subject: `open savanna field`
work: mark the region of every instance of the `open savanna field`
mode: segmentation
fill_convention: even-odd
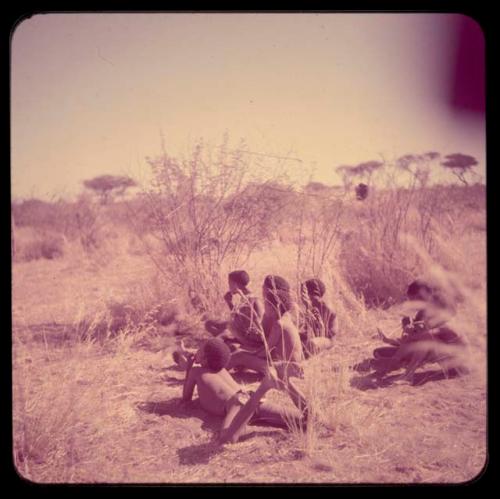
[[[228,218],[203,219],[215,207],[205,199],[178,204],[179,210],[162,209],[160,193],[100,205],[94,201],[13,205],[16,244],[13,262],[13,459],[20,475],[35,482],[108,483],[260,483],[460,483],[479,475],[486,461],[486,238],[484,185],[373,189],[363,202],[350,193],[326,188],[306,193],[274,185],[263,190],[246,190],[244,199],[234,195],[221,213]],[[190,302],[188,288],[195,289],[211,315],[222,316],[227,272],[244,267],[251,277],[250,288],[258,294],[266,274],[283,275],[297,292],[301,280],[319,276],[327,286],[327,300],[337,314],[339,331],[333,348],[305,361],[305,377],[300,382],[313,409],[327,425],[313,419],[306,432],[251,426],[240,443],[220,445],[216,439],[221,419],[203,412],[196,397],[188,404],[180,405],[184,374],[174,363],[170,354],[181,337],[189,347],[210,336],[203,330],[203,319]],[[429,364],[417,371],[418,385],[399,380],[379,387],[351,368],[378,347],[377,327],[393,338],[399,337],[404,294],[409,281],[426,275],[456,298],[457,310],[452,326],[467,342],[468,375],[448,379],[437,364]],[[258,387],[259,376],[249,371],[234,373],[239,382]],[[283,393],[270,392],[268,397],[284,404],[292,403]],[[264,206],[262,216],[250,227],[246,221]]]

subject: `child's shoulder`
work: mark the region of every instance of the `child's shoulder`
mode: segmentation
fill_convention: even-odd
[[[290,312],[287,312],[276,321],[277,325],[279,325],[283,330],[292,331],[297,329],[294,323],[292,316]]]
[[[327,312],[333,313],[332,307],[331,307],[329,303],[322,298],[319,302],[320,306],[324,311],[329,311]]]
[[[198,380],[207,375],[211,377],[215,374],[206,367],[202,366],[194,366],[191,370],[191,375],[197,379]]]

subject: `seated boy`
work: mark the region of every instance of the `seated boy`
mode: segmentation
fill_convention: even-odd
[[[248,368],[264,374],[267,370],[267,352],[269,348],[269,340],[275,319],[274,310],[264,306],[264,313],[261,320],[261,329],[263,336],[263,340],[260,344],[251,346],[246,345],[241,349],[234,351],[229,366],[230,367]],[[262,292],[264,297],[270,292],[276,292],[278,291],[289,294],[290,290],[290,286],[288,282],[280,276],[274,275],[268,275],[264,280],[262,288]],[[274,345],[275,338],[272,339]]]
[[[438,362],[444,365],[448,363],[458,352],[465,345],[462,339],[452,330],[444,325],[451,316],[452,312],[436,299],[432,290],[428,285],[417,280],[410,284],[407,291],[407,296],[409,300],[422,302],[424,306],[417,313],[413,319],[406,317],[402,318],[403,333],[400,339],[388,339],[379,329],[379,334],[382,340],[393,346],[374,349],[374,359],[371,363],[371,367],[377,370],[376,376],[381,376],[391,371],[406,367],[406,373],[401,377],[411,380],[416,369],[427,362]],[[453,345],[454,347],[443,348],[443,345]]]
[[[270,376],[258,390],[259,399],[256,404],[253,397],[252,413],[242,421],[234,423],[235,417],[249,399],[250,395],[234,380],[226,369],[231,354],[229,348],[222,340],[215,338],[205,342],[195,355],[189,355],[187,362],[187,368],[182,397],[184,401],[191,401],[196,386],[201,405],[207,412],[224,417],[220,436],[222,441],[236,442],[244,430],[247,423],[277,426],[287,428],[291,424],[302,425],[302,417],[299,411],[294,408],[286,409],[262,400],[263,394],[274,385]],[[200,366],[193,366],[196,362]]]
[[[375,361],[375,376],[381,378],[390,372],[404,367],[406,372],[393,379],[403,379],[413,382],[416,369],[427,363],[438,363],[447,376],[454,376],[467,373],[468,369],[465,364],[464,350],[465,344],[459,339],[455,339],[456,333],[447,328],[441,328],[437,333],[426,330],[413,335],[400,345],[394,354],[383,362]]]
[[[262,288],[262,296],[266,296],[269,291],[273,292],[278,291],[291,294],[291,287],[286,279],[278,275],[267,275],[264,280]],[[294,324],[298,324],[299,322],[300,311],[299,308],[295,302],[292,302],[292,307],[289,312],[291,317]],[[267,335],[269,331],[269,327],[266,327],[269,321],[264,312],[263,325],[265,334]]]
[[[255,296],[251,292],[248,288],[250,280],[248,273],[242,269],[228,274],[228,283],[229,291],[223,296],[226,302],[230,311],[230,317],[229,321],[216,321],[210,320],[205,322],[205,327],[208,332],[225,340],[235,340],[244,346],[254,348],[262,345],[263,341],[263,336],[261,323],[264,310],[261,301]],[[237,299],[235,304],[234,302],[235,296]]]
[[[401,338],[397,339],[388,338],[382,331],[378,330],[379,337],[385,343],[391,345],[390,347],[382,347],[376,348],[373,352],[374,359],[386,359],[394,355],[401,344],[413,338],[415,334],[423,331],[430,326],[435,327],[444,323],[449,317],[443,318],[441,314],[435,314],[437,309],[434,301],[432,289],[427,284],[422,281],[417,279],[408,286],[406,294],[409,301],[421,302],[425,307],[418,310],[414,318],[407,317],[403,317],[401,322],[402,328],[402,333]],[[432,308],[435,312],[429,313]]]
[[[324,283],[319,279],[311,279],[304,282],[301,286],[301,297],[305,310],[303,316],[301,338],[306,355],[308,356],[316,354],[323,350],[330,348],[333,344],[333,339],[336,334],[336,315],[328,306],[323,299],[326,289]]]
[[[205,329],[210,333],[228,343],[231,349],[235,349],[234,344],[238,343],[247,348],[254,349],[263,346],[263,336],[262,325],[263,307],[259,299],[253,295],[247,287],[250,280],[248,273],[243,270],[229,272],[228,279],[229,291],[223,296],[230,310],[230,317],[229,321],[213,320],[206,320]],[[181,342],[180,346],[173,352],[173,360],[185,370],[187,357],[191,352],[187,351]],[[237,302],[233,303],[234,297],[237,297]]]

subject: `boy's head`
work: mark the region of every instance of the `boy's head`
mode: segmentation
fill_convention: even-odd
[[[304,288],[305,287],[310,298],[319,298],[323,297],[326,291],[325,283],[319,279],[309,279],[303,283]]]
[[[292,297],[288,291],[284,290],[267,290],[264,296],[265,300],[265,309],[266,313],[271,314],[277,316],[281,316],[292,309],[293,303]]]
[[[418,279],[411,282],[407,289],[407,296],[409,300],[424,301],[429,301],[432,299],[433,293],[432,289],[424,282]]]
[[[231,353],[228,346],[220,338],[216,338],[206,341],[197,352],[194,360],[199,363],[204,367],[208,368],[212,372],[216,373],[225,368],[228,364],[230,359]]]
[[[229,290],[233,293],[240,289],[245,289],[250,281],[249,275],[246,271],[242,270],[237,270],[229,273],[228,276],[228,280]]]
[[[268,291],[279,291],[290,292],[290,286],[288,282],[283,277],[276,275],[267,275],[263,283],[263,291],[264,297]]]

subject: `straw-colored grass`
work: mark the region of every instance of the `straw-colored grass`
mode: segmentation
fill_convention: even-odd
[[[378,343],[376,331],[377,326],[390,336],[398,336],[400,316],[397,308],[367,308],[359,292],[351,287],[339,248],[332,251],[320,273],[328,288],[327,298],[338,315],[339,333],[332,348],[305,362],[305,378],[299,382],[312,406],[312,423],[306,432],[249,426],[241,443],[219,446],[215,440],[221,420],[203,413],[196,399],[187,405],[179,404],[183,375],[174,365],[170,355],[178,332],[193,341],[203,336],[199,318],[194,318],[185,291],[163,274],[135,239],[132,248],[124,238],[103,249],[101,255],[74,251],[58,259],[13,263],[13,386],[14,456],[16,468],[25,477],[36,482],[154,482],[158,483],[265,482],[401,483],[418,482],[464,482],[479,474],[486,461],[486,291],[485,238],[477,212],[456,220],[453,234],[437,227],[431,256],[417,241],[411,250],[420,267],[451,288],[457,288],[465,296],[457,310],[454,326],[467,340],[471,373],[463,378],[444,379],[413,387],[402,381],[384,388],[371,389],[351,366],[369,356]],[[296,246],[277,242],[251,255],[244,265],[252,277],[251,288],[260,293],[260,284],[267,273],[283,274],[297,288]],[[79,324],[98,324],[117,316],[129,318],[106,338],[73,336]],[[143,319],[159,306],[174,302],[179,311],[171,327]],[[273,390],[268,397],[284,404],[292,404],[285,394]],[[258,386],[250,374],[242,382]],[[421,370],[440,370],[435,364]],[[340,234],[341,242],[346,233],[344,226]]]

